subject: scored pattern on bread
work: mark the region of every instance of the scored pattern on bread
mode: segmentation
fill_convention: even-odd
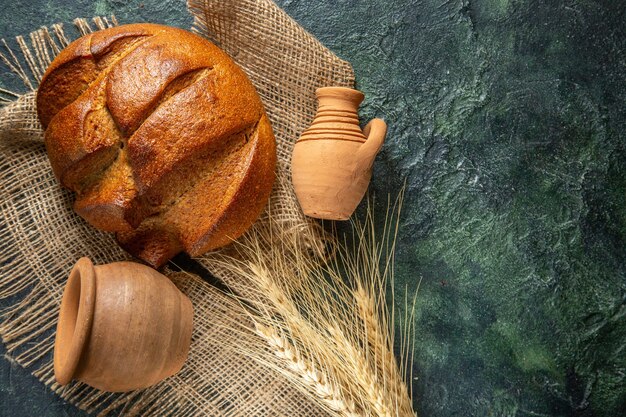
[[[45,129],[46,148],[55,175],[64,186],[76,192],[75,211],[96,228],[115,233],[119,243],[132,254],[158,268],[182,250],[195,256],[228,243],[242,234],[260,214],[271,192],[276,161],[274,136],[261,102],[254,88],[243,72],[224,52],[208,41],[183,30],[152,24],[132,24],[109,29],[84,36],[71,44],[57,56],[42,79],[37,98],[38,115]]]

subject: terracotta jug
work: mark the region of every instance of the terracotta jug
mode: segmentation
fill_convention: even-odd
[[[319,102],[319,106],[312,125],[303,132],[294,148],[292,159],[292,180],[298,200],[305,214],[311,217],[335,220],[347,220],[356,208],[366,192],[371,176],[373,162],[384,141],[387,126],[382,119],[374,119],[368,123],[362,132],[359,126],[358,107],[365,97],[362,93],[354,89],[339,87],[325,87],[317,89],[316,94]]]
[[[72,269],[63,294],[54,348],[54,371],[57,382],[64,385],[76,379],[103,391],[122,392],[148,387],[178,372],[182,367],[187,357],[191,340],[193,312],[192,303],[168,278],[147,266],[131,262],[121,262],[96,266],[87,258],[81,258]]]

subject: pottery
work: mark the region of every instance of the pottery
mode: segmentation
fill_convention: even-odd
[[[54,371],[57,382],[62,385],[76,379],[102,391],[121,392],[148,387],[178,372],[182,367],[188,355],[192,331],[193,309],[190,301],[168,278],[147,266],[131,262],[120,262],[96,266],[87,258],[81,258],[72,269],[63,294],[54,348]]]
[[[384,141],[387,127],[382,119],[374,119],[368,123],[362,132],[359,126],[358,108],[365,96],[357,90],[340,87],[325,87],[317,89],[316,93],[319,103],[316,115],[310,127],[303,132],[295,146],[292,157],[292,179],[296,195],[304,213],[309,217],[334,220],[348,220],[362,199],[370,182],[373,162]]]

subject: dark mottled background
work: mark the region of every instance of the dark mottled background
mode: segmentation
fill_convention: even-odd
[[[378,199],[376,208],[382,220],[387,192],[396,195],[405,179],[408,185],[397,256],[397,293],[413,292],[421,278],[417,310],[415,382],[418,412],[425,417],[476,416],[626,417],[626,249],[626,4],[618,0],[420,0],[308,1],[280,0],[278,4],[336,53],[354,65],[358,86],[366,95],[362,118],[383,117],[390,125],[388,140],[377,160],[372,188]],[[188,28],[191,22],[182,0],[102,1],[34,0],[19,2],[1,0],[0,37],[27,33],[39,25],[69,20],[73,17],[115,13],[121,22],[154,21]],[[0,367],[0,416],[44,415],[59,416],[82,414],[55,397],[25,371],[3,360]]]

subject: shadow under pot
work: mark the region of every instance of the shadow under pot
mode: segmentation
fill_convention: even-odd
[[[165,276],[146,266],[131,262],[120,262],[96,266],[87,258],[81,258],[72,269],[63,294],[54,348],[54,371],[57,382],[64,386],[74,378],[100,390],[112,392],[124,392],[148,387],[178,372],[182,367],[188,355],[192,332],[193,308],[189,299]]]

